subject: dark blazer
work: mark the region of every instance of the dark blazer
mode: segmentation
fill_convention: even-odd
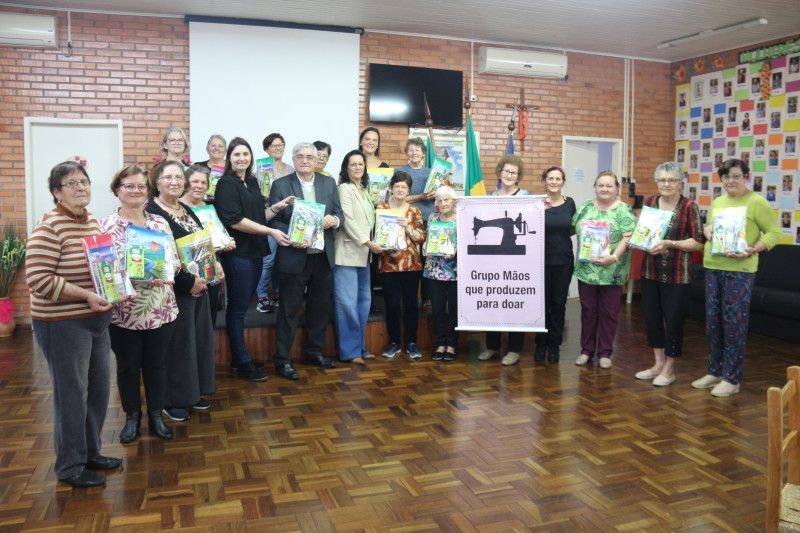
[[[315,173],[314,186],[316,202],[326,205],[325,214],[337,217],[340,225],[344,222],[344,218],[340,203],[336,181],[331,177]],[[278,246],[276,261],[276,267],[280,272],[295,273],[302,271],[305,266],[307,250],[290,246]],[[291,173],[274,181],[270,191],[269,204],[273,205],[289,196],[305,199],[296,173]],[[269,221],[269,226],[287,233],[293,210],[293,205],[281,211]],[[335,266],[335,236],[336,228],[330,228],[325,231],[324,240],[324,250],[331,268]]]

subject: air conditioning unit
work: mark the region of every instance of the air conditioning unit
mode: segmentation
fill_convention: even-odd
[[[567,77],[567,55],[563,54],[503,48],[482,47],[479,52],[479,73],[536,77],[559,78],[563,79]]]
[[[0,17],[0,45],[18,47],[57,48],[56,17],[48,15],[38,15],[3,13]]]

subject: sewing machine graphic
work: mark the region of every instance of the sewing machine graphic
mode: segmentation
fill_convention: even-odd
[[[493,227],[500,228],[503,232],[502,238],[499,244],[472,244],[467,246],[467,251],[468,255],[525,255],[526,251],[526,246],[521,244],[516,244],[516,238],[523,235],[536,233],[536,231],[528,231],[528,227],[527,222],[522,219],[522,213],[519,213],[515,219],[509,218],[507,210],[504,217],[488,220],[482,220],[473,216],[473,234],[477,242],[477,236],[481,229],[488,227]]]

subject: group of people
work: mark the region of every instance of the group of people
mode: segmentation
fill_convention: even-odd
[[[424,164],[425,143],[419,138],[408,139],[404,149],[409,164],[394,169],[387,198],[375,206],[369,194],[369,169],[389,166],[380,159],[380,132],[368,127],[361,133],[359,147],[343,156],[337,180],[323,171],[332,147],[321,141],[294,145],[290,164],[281,161],[286,144],[280,133],[268,134],[261,146],[272,157],[276,177],[266,199],[254,171],[255,154],[246,139],[211,136],[207,144],[208,160],[194,165],[188,159],[188,140],[181,128],[169,128],[162,144],[162,156],[149,172],[137,165],[127,165],[114,175],[109,186],[121,204],[116,211],[98,220],[86,209],[91,199],[91,182],[85,168],[75,161],[56,164],[47,181],[56,206],[35,227],[28,242],[27,271],[34,331],[50,368],[54,393],[57,478],[76,486],[95,486],[105,482],[94,470],[118,468],[121,460],[100,455],[100,436],[110,395],[108,350],[117,357],[117,384],[126,419],[118,438],[125,444],[138,439],[142,421],[141,380],[145,391],[149,431],[166,440],[173,435],[163,416],[179,422],[211,407],[207,397],[215,392],[214,324],[221,288],[180,267],[172,280],[133,281],[135,296],[112,304],[95,293],[80,238],[109,234],[119,255],[124,258],[128,226],[144,227],[177,239],[204,228],[193,209],[211,203],[233,241],[217,253],[227,294],[226,323],[234,372],[242,379],[264,382],[267,374],[244,345],[244,315],[257,295],[260,307],[277,308],[275,370],[283,379],[300,379],[290,352],[301,315],[306,333],[301,360],[326,369],[336,365],[324,352],[325,330],[333,315],[340,361],[361,365],[376,357],[367,349],[365,336],[375,276],[384,294],[388,343],[381,356],[392,359],[404,350],[412,361],[423,357],[416,340],[420,297],[430,298],[434,361],[453,361],[457,356],[457,257],[423,255],[427,224],[434,221],[456,221],[456,193],[449,185],[425,193],[430,170]],[[584,366],[595,358],[601,368],[610,368],[618,313],[630,266],[627,243],[637,219],[620,197],[618,177],[611,171],[600,172],[594,183],[595,197],[578,206],[562,193],[567,175],[554,165],[540,174],[545,190],[545,267],[546,333],[537,334],[534,361],[559,363],[567,296],[572,274],[577,278],[581,304],[581,351],[574,364]],[[732,158],[718,169],[727,193],[713,202],[710,222],[716,207],[747,207],[747,251],[722,257],[705,254],[708,335],[710,345],[709,374],[691,384],[696,388],[714,387],[711,393],[721,397],[739,392],[750,297],[758,255],[775,244],[780,233],[766,200],[746,189],[747,164]],[[642,296],[646,313],[647,337],[655,358],[653,366],[635,375],[661,387],[675,382],[675,360],[681,355],[682,331],[692,256],[710,237],[710,225],[703,229],[696,204],[681,194],[684,177],[678,164],[668,162],[656,168],[657,193],[645,205],[674,213],[664,239],[646,253],[642,268]],[[297,199],[324,204],[322,248],[292,244],[287,234]],[[576,263],[570,236],[580,231],[582,220],[605,221],[609,224],[609,253]],[[386,250],[374,240],[376,209],[399,210],[407,244],[403,250]],[[525,173],[522,158],[506,154],[496,165],[497,185],[492,195],[529,195],[519,184]],[[510,332],[502,365],[516,365],[523,349],[524,333]],[[488,360],[500,353],[501,333],[489,332],[479,360]],[[210,168],[224,168],[210,199]],[[267,295],[267,286],[280,293],[279,304]],[[169,248],[173,265],[181,264],[174,249]]]

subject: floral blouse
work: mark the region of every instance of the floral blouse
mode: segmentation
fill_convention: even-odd
[[[388,273],[412,271],[421,271],[423,267],[420,252],[419,245],[424,243],[426,234],[424,229],[423,220],[420,210],[409,204],[405,212],[405,217],[408,223],[406,232],[407,242],[406,249],[393,252],[385,252],[379,255],[378,272],[383,273]],[[392,209],[388,202],[383,202],[375,209]]]
[[[423,277],[434,280],[443,281],[457,281],[457,259],[455,256],[451,257],[435,256],[426,256]],[[440,220],[440,213],[432,213],[429,218],[429,223]]]
[[[119,327],[132,330],[144,330],[155,329],[173,321],[177,318],[178,310],[172,285],[154,286],[149,282],[141,281],[131,281],[137,293],[135,297],[113,305],[111,323]],[[112,236],[116,251],[119,257],[125,257],[126,229],[129,223],[120,216],[117,211],[99,220],[102,231]],[[165,233],[172,239],[172,232],[166,220],[157,215],[146,213],[146,228]],[[170,247],[170,251],[173,255],[173,264],[179,266],[180,262],[175,248]]]

